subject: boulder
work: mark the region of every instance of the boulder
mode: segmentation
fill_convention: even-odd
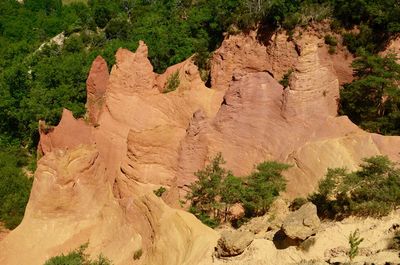
[[[306,203],[298,210],[288,215],[284,221],[282,226],[282,230],[285,234],[288,237],[295,240],[304,240],[316,233],[320,225],[320,221],[317,215],[317,209],[315,205],[311,203]]]
[[[244,252],[245,249],[251,244],[254,239],[254,235],[250,232],[232,231],[222,231],[221,237],[218,241],[216,252],[217,257],[227,257],[236,256]]]

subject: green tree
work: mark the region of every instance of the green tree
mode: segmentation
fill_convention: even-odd
[[[224,221],[226,222],[230,208],[233,204],[242,202],[241,201],[243,196],[243,183],[241,179],[232,175],[233,174],[228,174],[225,179],[223,179],[221,186],[220,194],[220,198],[222,205],[223,203],[224,211]]]
[[[279,196],[280,192],[285,190],[286,186],[286,182],[282,174],[282,172],[290,167],[289,165],[280,163],[273,161],[266,161],[268,162],[263,162],[257,165],[256,170],[245,179],[245,186],[243,202],[246,211],[246,215],[250,217],[264,214],[277,196]]]
[[[393,54],[389,54],[383,57],[376,55],[370,55],[362,50],[360,56],[353,63],[355,80],[351,83],[344,86],[340,93],[340,113],[348,115],[351,120],[363,128],[372,132],[376,132],[384,134],[400,134],[400,90],[399,86],[400,82],[400,66],[396,61],[396,56]]]
[[[3,222],[8,229],[13,229],[20,224],[24,215],[26,205],[28,201],[32,184],[32,180],[27,178],[27,177],[23,172],[21,168],[27,164],[27,161],[25,157],[16,146],[15,144],[7,144],[2,142],[0,138],[0,146],[2,150],[0,152],[0,221]],[[9,139],[2,139],[7,140]]]
[[[389,214],[400,202],[400,170],[386,156],[374,156],[363,160],[359,170],[353,172],[349,172],[345,169],[340,168],[334,169],[329,169],[327,175],[319,184],[318,191],[308,198],[317,206],[319,215],[331,218],[342,218],[350,215],[365,216],[383,216]]]
[[[221,166],[226,163],[223,158],[221,153],[218,153],[212,160],[210,164],[205,167],[205,169],[197,171],[195,174],[197,178],[197,180],[189,186],[190,191],[185,198],[191,201],[191,206],[195,214],[202,214],[211,215],[213,219],[217,219],[219,215],[220,205],[220,201],[217,201],[217,198],[220,194],[222,182],[228,175],[230,173]]]
[[[94,20],[97,26],[101,28],[104,28],[110,20],[112,16],[112,13],[108,6],[103,5],[99,5],[99,6],[94,7]]]
[[[128,39],[129,33],[129,28],[130,24],[127,18],[123,16],[118,16],[120,17],[113,18],[108,22],[105,28],[105,33],[107,38],[110,39],[119,39],[124,40]]]
[[[280,192],[285,190],[286,182],[282,175],[282,171],[288,169],[289,165],[271,161],[264,162],[257,165],[256,170],[251,173],[249,177],[240,178],[236,177],[230,172],[220,166],[225,163],[220,152],[203,170],[199,170],[195,175],[199,178],[189,186],[189,191],[186,198],[191,201],[191,212],[206,224],[214,227],[221,221],[227,221],[228,214],[231,206],[236,203],[240,203],[244,206],[246,213],[246,218],[264,214]]]

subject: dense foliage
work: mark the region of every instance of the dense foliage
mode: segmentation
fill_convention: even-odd
[[[340,93],[340,110],[342,114],[346,114],[353,122],[370,131],[385,134],[400,134],[400,66],[396,61],[396,56],[393,54],[389,54],[383,57],[376,55],[371,55],[362,50],[360,56],[353,63],[355,79],[352,83],[346,84]]]
[[[329,169],[327,175],[319,184],[318,191],[310,196],[309,198],[317,207],[319,215],[332,218],[342,218],[350,215],[365,216],[383,216],[387,214],[400,204],[400,169],[385,156],[376,156],[365,159],[361,165],[359,170],[350,172],[343,168]]]
[[[244,206],[246,218],[264,214],[280,192],[285,190],[286,184],[285,180],[282,175],[282,171],[288,169],[288,165],[271,161],[260,163],[256,168],[249,176],[241,178],[235,177],[231,172],[226,170],[222,166],[225,162],[220,153],[215,156],[209,165],[195,173],[197,180],[189,186],[189,191],[186,197],[191,203],[190,211],[196,215],[202,222],[212,227],[216,226],[222,221],[227,221],[230,209],[236,202]]]
[[[84,253],[86,249],[88,245],[89,244],[85,244],[74,250],[70,252],[66,255],[62,254],[58,256],[53,257],[46,261],[44,265],[111,265],[111,263],[108,259],[101,255],[100,254],[98,258],[94,260],[90,260],[88,255]]]
[[[25,208],[28,201],[32,183],[31,179],[28,179],[22,170],[22,166],[26,166],[26,158],[21,153],[19,149],[13,145],[8,145],[3,142],[3,147],[0,151],[0,221],[5,224],[6,228],[11,229],[15,228],[21,221],[24,215]]]

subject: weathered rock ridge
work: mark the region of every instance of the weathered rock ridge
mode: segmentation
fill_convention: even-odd
[[[23,222],[0,243],[0,264],[41,264],[50,257],[70,250],[89,241],[88,253],[97,254],[101,252],[116,264],[209,264],[219,235],[200,223],[193,215],[170,207],[178,207],[186,186],[194,180],[193,172],[205,166],[209,158],[221,151],[228,167],[238,176],[248,174],[258,162],[273,159],[292,164],[292,168],[287,172],[288,188],[286,196],[304,195],[313,190],[328,167],[347,167],[353,170],[365,156],[385,154],[395,161],[400,160],[396,146],[400,146],[400,137],[387,137],[362,131],[345,117],[337,117],[337,101],[340,84],[350,73],[340,74],[344,79],[339,81],[336,69],[346,72],[347,68],[337,64],[343,54],[328,55],[322,39],[312,32],[303,34],[301,38],[288,42],[285,34],[275,34],[268,45],[261,44],[254,34],[233,36],[224,41],[212,60],[212,89],[207,88],[202,81],[191,59],[171,67],[163,74],[156,74],[147,56],[147,46],[141,42],[136,52],[120,49],[116,54],[116,62],[109,75],[104,60],[99,57],[93,63],[87,83],[87,120],[75,120],[70,112],[65,109],[58,127],[48,129],[42,124],[39,152],[44,156],[39,160],[32,191]],[[179,71],[180,85],[174,92],[162,93],[169,75]],[[284,89],[277,81],[290,69],[294,69],[288,87]],[[152,193],[162,185],[169,189],[162,200]],[[134,252],[143,250],[143,257],[133,260]]]

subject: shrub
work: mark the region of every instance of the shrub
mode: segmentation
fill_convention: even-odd
[[[365,216],[382,216],[386,215],[398,205],[400,204],[400,170],[385,156],[375,156],[363,160],[359,170],[350,173],[344,168],[329,169],[325,179],[321,180],[318,187],[318,191],[308,198],[317,206],[319,215],[331,218],[342,218],[350,215]]]
[[[336,51],[336,47],[338,43],[338,42],[335,36],[333,36],[329,34],[327,35],[325,35],[324,40],[325,40],[325,44],[329,45],[329,49],[328,50],[329,54],[334,54]]]
[[[139,260],[141,257],[143,253],[142,249],[138,249],[140,250],[135,251],[133,258],[135,260]]]
[[[325,35],[324,40],[325,40],[325,44],[332,46],[337,46],[337,42],[338,44],[336,37],[333,36],[328,34],[329,35]]]
[[[219,226],[220,222],[217,218],[214,218],[205,212],[200,211],[195,207],[191,206],[189,209],[189,212],[195,215],[197,219],[198,219],[204,224],[210,227],[211,228],[215,228]]]
[[[289,86],[289,82],[291,74],[295,71],[293,69],[289,69],[287,73],[285,73],[282,79],[282,80],[279,81],[280,84],[285,88],[287,88]]]
[[[298,197],[294,199],[291,203],[289,207],[289,208],[291,211],[295,211],[297,210],[303,205],[309,201],[305,198],[301,197]]]
[[[62,254],[58,256],[53,257],[46,261],[44,265],[111,265],[111,262],[106,258],[100,254],[97,259],[93,260],[90,260],[88,255],[84,253],[88,246],[88,243],[87,243],[70,252],[66,255]]]
[[[350,261],[351,263],[358,254],[359,250],[359,246],[364,239],[360,237],[358,228],[354,232],[349,235],[349,243],[350,249],[348,253],[348,254]]]
[[[156,196],[160,197],[164,194],[163,193],[167,191],[168,190],[164,187],[162,186],[158,189],[153,191]]]
[[[176,71],[168,77],[165,88],[163,92],[164,93],[168,93],[174,91],[179,87],[180,83],[179,74],[179,70]]]
[[[332,55],[336,53],[336,46],[329,46],[328,53]]]
[[[400,250],[400,231],[398,230],[396,230],[394,235],[390,246],[391,249]]]

